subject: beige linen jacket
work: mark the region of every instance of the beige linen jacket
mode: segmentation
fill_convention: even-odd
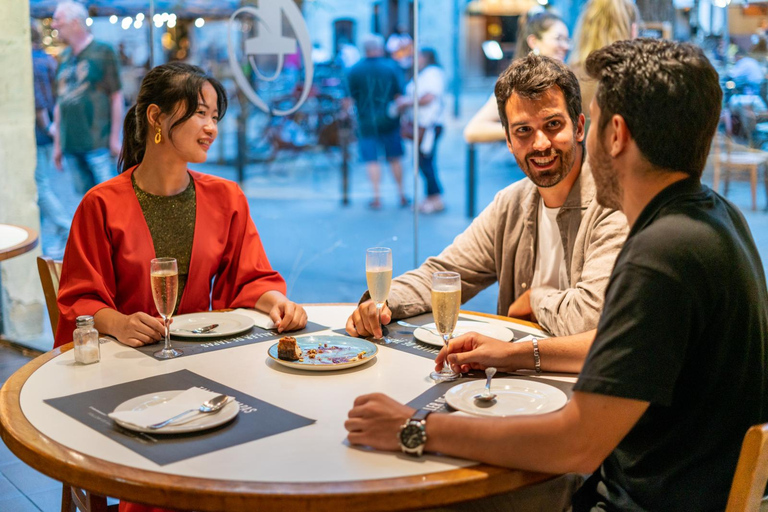
[[[532,182],[526,178],[501,190],[490,205],[445,249],[438,256],[429,258],[418,268],[402,275],[393,280],[388,302],[394,318],[408,317],[431,310],[430,286],[432,273],[436,271],[454,271],[460,273],[462,281],[462,303],[469,300],[482,290],[498,281],[499,287],[497,314],[506,316],[510,304],[530,287],[535,267],[538,209],[540,194]],[[558,336],[580,333],[596,328],[603,304],[605,290],[616,259],[628,233],[627,220],[621,212],[601,207],[595,199],[595,186],[589,165],[585,162],[577,179],[557,217],[569,283],[565,291],[549,287],[539,287],[531,291],[531,305],[538,322],[551,333]]]

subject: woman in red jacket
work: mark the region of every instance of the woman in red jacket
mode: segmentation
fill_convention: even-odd
[[[228,308],[253,308],[268,313],[281,332],[304,328],[307,316],[303,308],[285,297],[285,281],[270,265],[249,212],[247,200],[236,183],[188,170],[188,163],[203,163],[218,132],[217,124],[227,108],[227,99],[221,84],[198,67],[180,63],[169,63],[150,70],[143,80],[136,105],[128,111],[124,124],[124,139],[120,159],[121,175],[92,188],[84,197],[75,215],[63,262],[58,302],[61,313],[54,346],[70,342],[78,315],[93,315],[98,332],[111,335],[126,345],[135,346],[158,342],[163,335],[163,324],[154,305],[150,287],[150,260],[157,257],[176,257],[179,268],[179,294],[177,314]]]

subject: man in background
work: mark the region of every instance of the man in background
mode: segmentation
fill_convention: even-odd
[[[113,49],[104,43],[95,41],[86,24],[87,12],[83,5],[72,1],[59,3],[54,13],[52,27],[58,31],[58,35],[69,47],[62,52],[57,74],[58,96],[54,113],[54,122],[57,127],[54,138],[54,161],[57,168],[62,169],[62,157],[67,163],[77,192],[82,195],[95,185],[116,175],[114,159],[119,153],[121,145],[120,133],[124,114],[124,100],[120,84],[118,59]]]
[[[36,22],[31,22],[31,31],[35,109],[35,133],[37,149],[35,174],[41,223],[41,235],[43,253],[55,259],[62,258],[72,219],[66,212],[51,185],[54,179],[52,166],[53,160],[53,135],[55,127],[52,120],[55,101],[54,88],[57,62],[43,50],[41,43],[41,34]]]
[[[400,206],[405,207],[411,203],[404,194],[401,157],[404,153],[400,130],[400,118],[394,101],[403,93],[403,77],[396,63],[384,55],[384,40],[379,34],[371,34],[364,38],[363,45],[365,58],[351,68],[348,75],[348,83],[350,95],[354,100],[357,108],[359,131],[359,147],[361,159],[365,162],[373,190],[373,197],[369,205],[374,210],[382,207],[380,190],[381,170],[379,162],[379,153],[382,149],[398,188]]]

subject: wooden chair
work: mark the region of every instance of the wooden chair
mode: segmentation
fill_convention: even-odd
[[[57,299],[62,263],[41,255],[37,260],[38,270],[49,314],[52,330],[55,338],[59,317],[59,312],[57,304]],[[63,482],[62,493],[62,512],[74,512],[79,509],[84,512],[117,512],[118,504],[108,506],[106,497],[93,494],[85,490],[73,487]]]
[[[732,140],[726,134],[725,138],[725,152],[722,151],[720,137],[715,137],[714,148],[714,165],[713,190],[718,191],[721,174],[721,169],[724,176],[725,186],[724,195],[727,195],[732,172],[748,172],[751,188],[752,210],[757,210],[757,185],[759,172],[762,167],[766,190],[768,196],[768,152],[747,149],[743,150],[734,150]]]
[[[57,304],[57,299],[62,263],[61,261],[55,261],[49,257],[39,256],[37,259],[38,270],[43,290],[50,319],[51,326],[55,337],[59,316],[59,312]]]
[[[726,512],[758,512],[765,509],[768,502],[764,497],[765,488],[768,481],[768,423],[756,426],[750,428],[745,435],[726,507]]]

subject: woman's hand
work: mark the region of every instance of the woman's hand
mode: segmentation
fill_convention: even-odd
[[[126,315],[111,309],[106,308],[97,312],[94,316],[95,327],[101,334],[108,334],[116,338],[119,342],[132,347],[138,347],[156,342],[164,338],[164,325],[162,320],[142,312]]]
[[[272,290],[264,293],[255,304],[255,309],[267,313],[274,324],[279,333],[298,330],[304,328],[307,323],[307,314],[302,306],[290,300],[280,292]]]
[[[301,329],[305,327],[307,323],[307,315],[304,309],[301,305],[286,299],[285,301],[276,303],[268,313],[279,333],[293,331]]]
[[[500,371],[513,371],[519,369],[512,360],[511,344],[473,332],[452,339],[447,346],[442,348],[435,361],[437,371],[441,370],[446,357],[454,371],[465,373],[473,369],[482,370],[488,367],[495,367]]]

